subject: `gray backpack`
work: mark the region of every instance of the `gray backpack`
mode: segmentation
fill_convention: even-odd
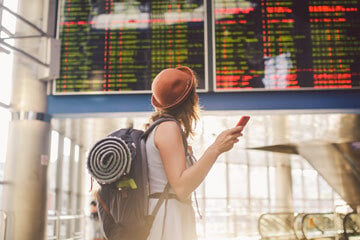
[[[161,118],[156,121],[145,131],[129,128],[124,128],[114,132],[105,138],[98,141],[90,150],[87,161],[87,167],[91,176],[100,184],[101,188],[96,194],[99,216],[106,238],[110,240],[145,240],[149,234],[154,219],[161,205],[168,197],[170,185],[168,183],[160,195],[159,194],[157,203],[151,214],[148,214],[149,188],[148,173],[148,167],[145,143],[148,136],[153,129],[159,124],[166,121],[177,121],[172,118]],[[187,149],[187,144],[185,136],[182,132],[185,149]],[[118,163],[119,161],[127,163]]]

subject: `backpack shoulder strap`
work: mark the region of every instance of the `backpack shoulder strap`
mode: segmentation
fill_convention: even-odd
[[[185,149],[186,155],[188,155],[188,146],[186,137],[184,131],[183,131],[181,126],[179,122],[174,118],[168,117],[158,118],[153,124],[152,123],[149,127],[144,133],[142,137],[142,138],[146,140],[149,135],[156,126],[163,122],[169,121],[173,121],[176,122],[179,127],[182,137],[183,142]]]
[[[157,213],[158,212],[160,207],[164,201],[164,200],[168,198],[168,194],[170,189],[170,185],[171,184],[167,183],[157,202],[151,214],[152,217],[155,217]]]
[[[147,138],[154,128],[161,123],[167,121],[175,121],[179,127],[182,136],[183,143],[184,145],[186,157],[189,153],[188,152],[188,146],[186,137],[182,129],[180,124],[175,118],[165,117],[164,118],[160,118],[155,121],[144,133],[142,137],[143,141],[145,142]],[[170,188],[170,185],[168,181],[156,204],[153,210],[150,215],[151,220],[152,222],[161,206],[165,199],[167,199]]]

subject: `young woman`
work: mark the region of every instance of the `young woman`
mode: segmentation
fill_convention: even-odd
[[[152,131],[147,140],[146,145],[147,155],[149,167],[150,195],[156,197],[150,198],[149,209],[150,214],[154,208],[158,199],[156,198],[164,189],[168,182],[170,186],[168,198],[161,206],[156,216],[148,238],[148,240],[190,240],[197,239],[195,224],[195,217],[193,208],[191,202],[191,193],[201,184],[220,154],[231,149],[241,135],[242,127],[236,127],[226,130],[219,134],[214,143],[210,145],[197,162],[191,163],[186,156],[188,152],[192,154],[191,148],[185,149],[183,141],[183,134],[186,138],[194,134],[194,127],[199,117],[198,114],[199,108],[198,97],[196,93],[197,80],[193,71],[189,67],[181,66],[181,67],[165,69],[158,74],[155,78],[152,85],[152,101],[155,111],[151,118],[151,122],[163,117],[170,117],[174,118],[178,121],[168,121],[161,123]]]

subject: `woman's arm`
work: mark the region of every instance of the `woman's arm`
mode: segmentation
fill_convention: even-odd
[[[159,151],[167,177],[172,188],[178,197],[182,200],[186,199],[201,183],[203,181],[220,154],[231,149],[241,135],[242,127],[237,127],[223,131],[216,139],[214,143],[210,146],[207,149],[199,160],[193,165],[186,169],[186,164],[185,151],[182,139],[182,135],[176,122],[169,121],[160,124],[156,130],[155,135],[155,144]]]

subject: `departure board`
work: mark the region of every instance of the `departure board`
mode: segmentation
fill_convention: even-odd
[[[360,88],[360,25],[359,0],[229,0],[214,0],[215,40],[215,63],[216,75],[213,88],[218,91],[261,90],[277,90],[334,89],[343,89]]]
[[[91,94],[150,92],[152,80],[162,69],[183,65],[191,67],[197,74],[199,81],[198,90],[206,90],[205,77],[205,55],[204,26],[205,8],[202,0],[156,0],[152,1],[140,0],[60,0],[59,9],[59,37],[62,43],[60,77],[55,81],[53,94]]]

